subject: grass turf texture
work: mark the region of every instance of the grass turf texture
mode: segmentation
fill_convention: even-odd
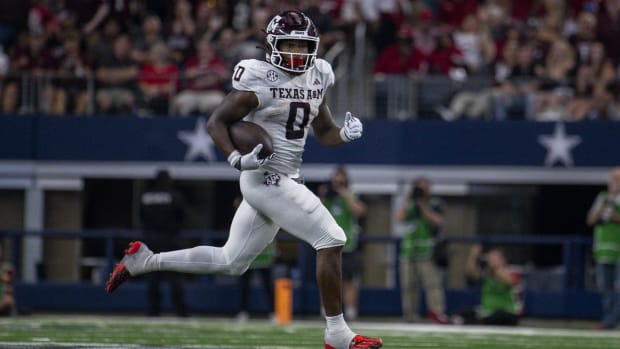
[[[240,324],[230,319],[216,318],[193,318],[187,319],[102,316],[35,316],[0,319],[0,348],[205,348],[322,348],[323,321],[296,321],[290,325],[281,326],[258,320]],[[544,349],[591,349],[620,348],[620,332],[602,332],[579,329],[535,329],[527,327],[510,328],[441,326],[429,325],[409,325],[397,323],[373,323],[361,322],[352,324],[353,329],[370,336],[378,336],[384,339],[384,348],[444,348],[499,349],[515,348]]]

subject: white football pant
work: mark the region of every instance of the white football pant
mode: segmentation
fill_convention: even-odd
[[[317,196],[305,186],[283,175],[267,173],[262,170],[242,171],[240,177],[240,187],[244,198],[234,216],[227,241],[223,247],[199,246],[194,248],[158,253],[153,259],[152,270],[163,270],[194,273],[220,273],[238,275],[246,271],[253,260],[274,238],[280,228],[310,244],[315,250],[344,245],[346,238],[344,232]]]

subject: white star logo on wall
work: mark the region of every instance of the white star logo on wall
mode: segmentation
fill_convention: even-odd
[[[581,137],[577,135],[571,136],[566,134],[564,123],[556,123],[554,131],[552,135],[542,135],[538,136],[538,142],[547,149],[547,154],[545,160],[545,166],[553,166],[556,162],[560,162],[566,167],[574,165],[571,150],[581,143]]]
[[[206,120],[200,116],[197,120],[193,131],[179,131],[177,135],[180,140],[185,143],[188,147],[187,151],[184,157],[185,161],[192,161],[202,156],[206,160],[209,162],[217,160],[214,147],[214,143],[212,139],[208,134],[206,130]]]

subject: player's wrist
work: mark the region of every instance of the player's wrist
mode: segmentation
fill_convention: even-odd
[[[354,139],[352,139],[347,136],[347,132],[345,128],[346,127],[341,127],[339,133],[339,135],[342,141],[346,143],[351,141]]]
[[[227,160],[231,166],[239,170],[240,170],[241,155],[239,151],[235,149],[234,151],[230,153],[227,159]]]

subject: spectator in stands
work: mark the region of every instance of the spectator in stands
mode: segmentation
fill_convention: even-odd
[[[419,16],[414,23],[413,28],[414,46],[422,52],[426,56],[430,56],[435,49],[437,48],[439,36],[445,32],[435,23],[433,12],[427,9],[420,12]]]
[[[136,98],[136,86],[135,82],[138,76],[139,69],[139,65],[130,58],[131,40],[128,35],[124,34],[115,39],[112,52],[105,55],[96,71],[97,90],[96,95],[96,100],[99,110],[104,113],[127,113],[132,111],[134,107]]]
[[[144,116],[154,114],[162,115],[168,114],[169,110],[170,99],[175,95],[178,87],[179,75],[178,68],[170,62],[168,47],[162,42],[157,42],[150,48],[148,61],[140,67],[138,79],[140,98],[139,113]]]
[[[35,105],[26,105],[26,101],[22,101],[24,104],[20,112],[31,112],[35,111],[46,112],[50,112],[54,93],[54,87],[51,83],[50,78],[57,68],[57,62],[54,58],[51,50],[45,47],[45,40],[44,36],[31,33],[25,33],[25,40],[27,43],[25,47],[18,46],[10,57],[11,67],[10,73],[15,74],[29,73],[33,78],[25,82],[30,83],[37,87],[33,97]],[[7,81],[3,88],[2,97],[2,113],[14,113],[18,112],[18,106],[20,99],[20,89],[27,86],[21,86],[22,82],[21,76],[16,76]]]
[[[398,31],[397,43],[391,45],[385,48],[379,55],[375,61],[373,67],[373,71],[375,82],[375,99],[376,111],[375,113],[378,118],[387,118],[387,99],[389,91],[398,91],[398,86],[393,84],[403,83],[402,80],[394,77],[407,77],[425,73],[427,66],[426,59],[419,49],[415,48],[414,44],[413,33],[410,27],[404,26]]]
[[[143,64],[148,60],[150,54],[149,53],[152,47],[157,43],[162,42],[162,27],[160,18],[154,15],[148,15],[143,20],[142,27],[142,31],[132,39],[133,45],[131,56],[136,62]]]
[[[306,7],[300,10],[309,17],[318,28],[321,28],[321,37],[318,54],[320,56],[324,56],[324,53],[328,50],[337,42],[344,40],[344,33],[336,28],[334,21],[330,14],[320,6],[325,2],[322,0],[308,0],[305,4]]]
[[[466,270],[468,278],[476,282],[481,282],[481,290],[480,305],[475,308],[463,310],[450,318],[454,324],[476,324],[510,326],[518,325],[521,309],[519,293],[520,278],[518,274],[510,270],[503,252],[498,248],[493,248],[481,256],[482,248],[478,243],[471,247],[466,264]]]
[[[610,172],[606,191],[601,191],[597,196],[587,215],[587,224],[594,227],[594,240],[593,249],[597,275],[597,285],[602,297],[602,329],[615,329],[620,319],[620,292],[618,288],[620,284],[620,167],[613,167]]]
[[[536,73],[536,66],[534,58],[534,45],[530,43],[526,43],[519,47],[515,63],[512,67],[508,76],[494,91],[494,110],[495,118],[499,120],[514,119],[521,119],[532,120],[534,117],[533,104],[534,94],[538,89],[539,82]]]
[[[589,62],[590,55],[592,51],[592,47],[596,42],[596,16],[593,12],[584,11],[579,14],[577,21],[577,31],[571,35],[568,39],[576,53],[576,60],[578,67]]]
[[[543,60],[548,54],[551,48],[555,42],[566,40],[563,36],[563,30],[564,18],[563,5],[558,5],[550,8],[551,10],[543,17],[541,25],[536,27],[535,37],[537,42],[537,51],[541,53],[539,59]],[[551,3],[559,3],[561,2],[555,1]]]
[[[405,231],[401,241],[400,260],[400,273],[403,313],[405,321],[412,322],[417,320],[420,288],[424,288],[429,318],[438,324],[446,324],[450,322],[445,313],[445,298],[441,274],[435,263],[433,256],[435,238],[443,225],[444,220],[442,203],[440,199],[432,195],[430,180],[424,176],[415,180],[397,211],[396,218],[397,222],[404,225]]]
[[[467,16],[475,14],[478,7],[478,0],[440,0],[438,15],[439,21],[447,25],[452,29],[455,30],[459,28]]]
[[[492,118],[494,93],[491,82],[494,79],[478,78],[468,79],[465,74],[459,74],[461,69],[458,63],[461,62],[458,49],[444,49],[432,55],[429,61],[433,70],[441,69],[445,74],[450,76],[459,84],[454,84],[460,89],[452,96],[448,108],[442,105],[436,106],[435,110],[443,120],[451,121],[463,118],[474,119],[488,119]],[[510,71],[515,64],[518,47],[518,39],[511,38],[502,44],[502,58],[496,60],[493,69],[495,81],[499,83],[505,82]],[[459,75],[464,77],[462,81],[458,81]]]
[[[224,87],[225,83],[228,79],[228,69],[225,62],[221,58],[216,55],[215,49],[211,43],[206,40],[202,40],[197,43],[197,55],[189,60],[186,65],[184,71],[184,75],[186,82],[186,88],[174,97],[174,108],[176,113],[181,115],[186,116],[193,112],[198,111],[203,114],[208,115],[222,102],[225,94]]]
[[[558,40],[553,43],[546,56],[543,65],[538,67],[536,73],[540,82],[538,91],[535,96],[535,119],[541,121],[548,121],[561,120],[565,119],[567,115],[566,106],[571,98],[574,96],[575,58],[575,53],[569,43],[565,40]]]
[[[144,233],[145,241],[155,251],[164,251],[183,247],[180,242],[179,231],[182,225],[184,217],[185,203],[183,195],[175,188],[171,176],[167,170],[159,170],[153,182],[141,195],[139,212]],[[146,315],[153,316],[159,316],[161,312],[161,306],[160,283],[166,279],[170,284],[173,304],[175,308],[177,316],[186,317],[188,313],[180,277],[178,273],[159,272],[148,274],[148,293],[149,307]]]
[[[14,269],[10,262],[4,260],[3,255],[3,249],[1,244],[0,246],[0,316],[5,316],[14,314],[16,311],[16,305],[13,286],[13,281]]]
[[[405,17],[399,0],[369,1],[359,0],[357,1],[345,1],[345,9],[347,2],[353,4],[360,17],[360,24],[363,23],[364,25],[357,26],[355,36],[359,37],[361,32],[373,38],[373,43],[376,48],[376,52],[380,52],[388,46],[394,43],[397,31],[401,26],[405,24]],[[357,39],[357,43],[361,42]]]
[[[78,115],[86,114],[88,110],[87,80],[91,74],[91,68],[89,63],[80,48],[80,37],[79,33],[75,32],[65,37],[63,43],[63,53],[59,60],[58,77],[57,85],[55,92],[52,113],[59,115],[66,114],[69,109],[71,113]]]
[[[455,46],[451,34],[445,33],[437,36],[434,50],[430,53],[428,61],[428,73],[431,74],[444,75],[448,76],[454,73],[455,69],[462,69],[464,64],[462,51]]]
[[[111,8],[107,0],[64,0],[60,2],[60,10],[63,11],[68,10],[75,13],[77,22],[78,28],[84,35],[89,35],[95,31],[105,20],[109,15]],[[121,0],[121,2],[128,1],[126,0]]]
[[[609,56],[616,67],[620,64],[620,45],[618,45],[618,37],[620,37],[620,26],[616,25],[620,22],[620,1],[614,0],[600,2],[599,6],[599,10],[597,14],[597,24],[596,31],[597,39],[603,43]]]
[[[195,40],[207,40],[211,42],[216,40],[221,35],[221,31],[225,29],[225,15],[220,12],[219,8],[211,6],[208,1],[201,1],[196,6],[196,12],[195,25],[196,27]]]
[[[234,30],[230,28],[223,28],[218,37],[215,43],[217,52],[216,55],[222,58],[228,67],[232,70],[232,65],[240,59],[242,54],[241,49],[237,44],[237,36]]]
[[[610,58],[606,57],[604,45],[599,42],[594,42],[589,49],[589,53],[586,58],[578,68],[577,72],[576,91],[576,98],[571,99],[567,107],[567,112],[570,120],[579,121],[588,118],[602,118],[604,114],[614,114],[608,109],[613,108],[611,88],[616,75],[616,71]],[[605,106],[602,110],[598,110],[597,105]]]
[[[59,24],[57,18],[53,12],[48,5],[46,1],[38,0],[34,0],[30,8],[28,15],[28,31],[35,34],[42,35],[47,32],[52,32],[58,29]]]
[[[376,10],[377,5],[377,1],[348,0],[339,2],[332,11],[334,22],[337,28],[344,33],[345,45],[349,50],[349,59],[354,60],[353,55],[362,35],[367,35],[374,38],[373,42],[377,53],[381,52],[388,46],[394,43],[394,33],[399,27],[397,23],[387,19],[382,24],[379,15]],[[383,1],[392,4],[392,1]],[[388,29],[392,27],[391,31]]]
[[[88,47],[88,59],[96,65],[100,64],[102,59],[114,50],[114,43],[118,37],[122,34],[120,24],[114,19],[109,19],[104,23],[98,39],[91,43]]]
[[[325,206],[330,212],[340,227],[342,227],[346,235],[347,240],[343,248],[342,264],[343,292],[343,299],[345,311],[345,317],[349,320],[357,319],[358,311],[359,285],[361,273],[361,259],[358,240],[360,231],[359,220],[365,216],[367,211],[367,207],[349,187],[349,177],[345,166],[337,166],[334,170],[329,182],[318,187],[318,194]]]
[[[238,33],[237,40],[240,52],[242,58],[250,58],[263,59],[265,54],[264,50],[259,47],[263,46],[265,34],[264,30],[267,26],[268,22],[271,18],[271,14],[266,7],[261,6],[257,6],[251,14],[251,26],[245,30]]]
[[[174,7],[173,18],[166,21],[164,31],[166,38],[166,42],[171,52],[171,56],[172,62],[179,66],[183,65],[193,52],[194,44],[194,40],[196,32],[196,25],[193,17],[192,8],[192,4],[187,0],[175,0]]]
[[[503,84],[508,78],[510,73],[517,63],[517,59],[520,46],[519,34],[517,32],[516,36],[509,36],[514,34],[508,34],[506,41],[502,42],[501,54],[496,61],[494,67],[494,81],[499,85]],[[512,30],[509,30],[508,33],[516,33]]]
[[[496,47],[488,28],[481,25],[475,15],[467,15],[464,19],[459,29],[454,32],[453,37],[455,45],[463,54],[463,61],[469,75],[475,75],[490,72],[490,64],[494,61],[496,54]]]
[[[502,36],[505,30],[505,27],[511,23],[511,12],[512,8],[511,1],[505,0],[486,0],[488,1],[481,2],[477,11],[477,19],[480,26],[488,31],[493,41],[497,42]]]

